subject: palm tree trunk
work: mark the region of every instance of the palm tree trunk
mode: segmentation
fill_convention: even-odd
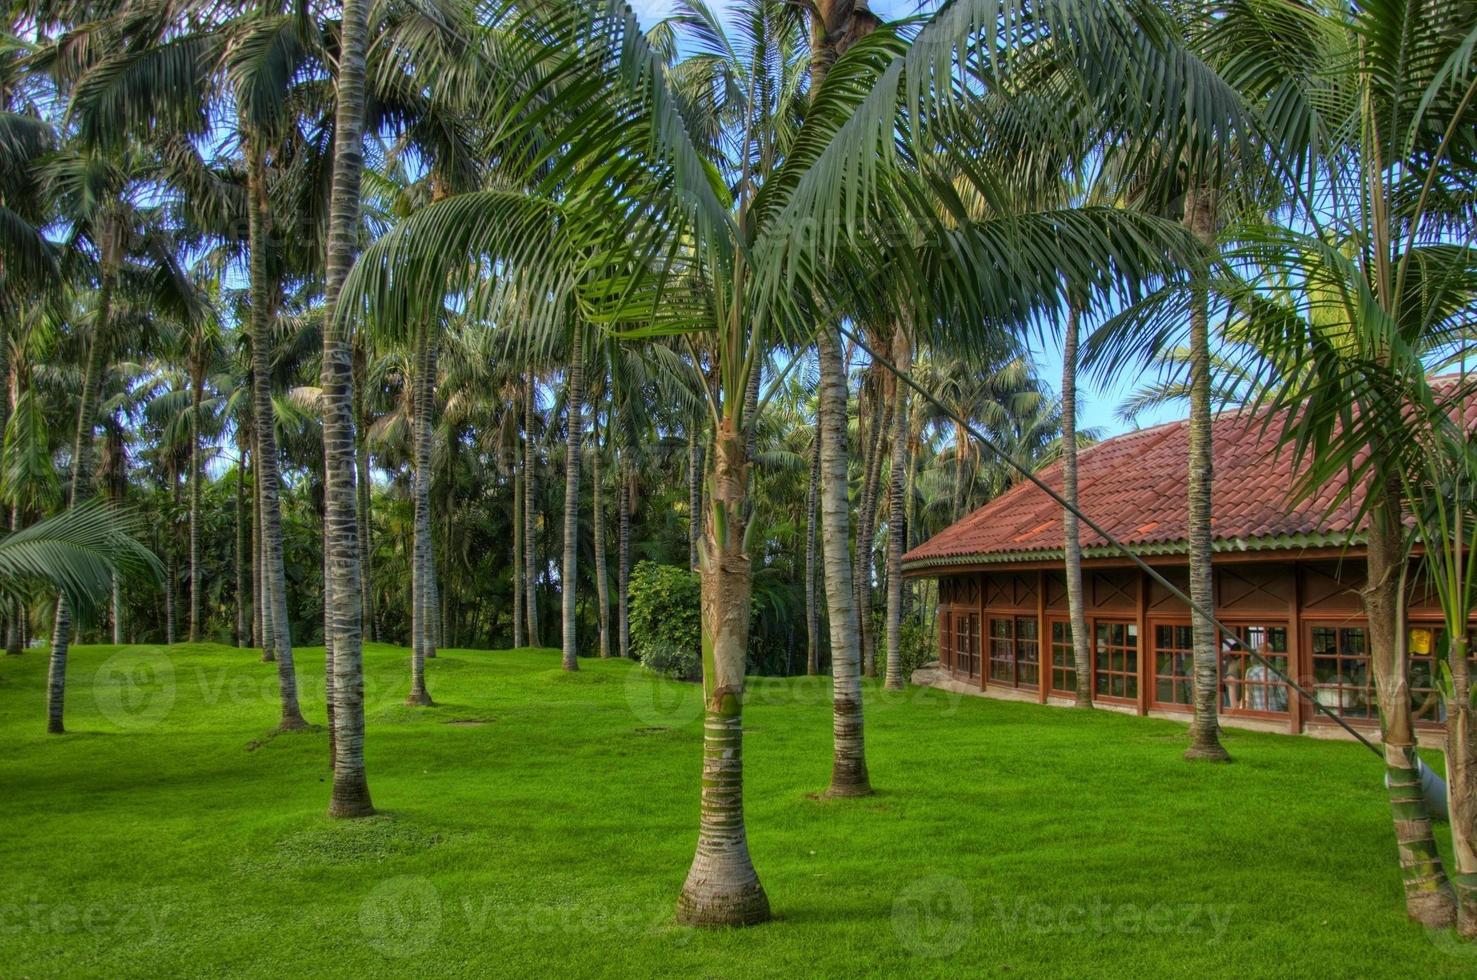
[[[246,605],[248,596],[247,565],[249,558],[248,521],[246,513],[245,474],[246,458],[243,450],[237,468],[235,510],[235,551],[234,555],[235,587],[235,617],[234,640],[238,648],[249,646],[249,630]]]
[[[201,437],[199,417],[203,393],[203,379],[197,370],[191,381],[191,422],[189,526],[189,585],[190,597],[188,642],[199,643],[201,632],[201,554],[200,519],[202,466],[200,458],[201,450]]]
[[[370,422],[366,409],[364,390],[367,374],[366,355],[362,339],[356,338],[353,347],[353,389],[354,395],[356,490],[358,497],[357,537],[361,563],[360,578],[362,610],[361,614],[366,638],[372,641],[378,641],[378,626],[373,603],[372,576],[372,508],[368,445],[366,437]]]
[[[93,471],[91,461],[97,397],[111,325],[111,302],[116,275],[106,258],[100,287],[94,327],[84,371],[71,464],[68,506],[73,507],[90,491]],[[66,673],[71,637],[71,619],[68,604],[59,593],[56,604],[47,681],[48,703],[47,731],[51,734],[63,734]]]
[[[853,584],[859,621],[864,676],[877,677],[874,631],[871,612],[873,547],[877,501],[887,428],[885,411],[886,401],[879,378],[874,384],[870,424],[865,456],[854,561]],[[875,375],[875,366],[867,373]]]
[[[536,548],[536,494],[537,474],[533,423],[536,382],[530,374],[524,396],[524,428],[525,450],[524,483],[524,557],[525,614],[529,646],[536,647],[541,643],[538,619],[537,599]]]
[[[261,647],[261,658],[263,662],[275,661],[275,641],[271,630],[270,612],[272,607],[268,590],[269,580],[266,574],[266,545],[262,515],[261,482],[259,468],[255,463],[253,469],[253,531],[254,587],[255,591],[254,610],[257,646]],[[254,454],[254,458],[259,460],[260,454],[258,449]]]
[[[909,432],[908,387],[904,384],[895,382],[892,411],[893,421],[891,462],[889,471],[888,505],[886,680],[885,688],[901,691],[905,686],[901,660],[901,638],[903,611],[902,557],[905,550],[906,532],[904,505],[904,488]],[[894,334],[893,359],[900,373],[907,375],[911,370],[911,339],[905,325],[899,324]]]
[[[689,424],[688,441],[688,493],[689,515],[689,567],[697,570],[702,517],[702,499],[701,472],[703,453],[701,437],[702,427],[696,416]]]
[[[19,598],[14,598],[11,603],[6,625],[6,656],[20,656],[23,652],[23,635],[26,613],[26,608]],[[21,529],[22,519],[19,506],[11,505],[9,526],[12,533]]]
[[[123,633],[121,589],[119,574],[115,570],[111,575],[111,623],[112,641],[114,645],[123,645]]]
[[[849,511],[847,465],[847,385],[838,331],[829,325],[821,330],[818,341],[820,372],[821,501],[824,572],[829,614],[833,687],[833,769],[827,796],[858,796],[871,794],[865,755],[858,624],[848,543]]]
[[[1477,731],[1474,726],[1468,640],[1464,630],[1449,631],[1447,663],[1451,679],[1450,695],[1447,699],[1447,726],[1445,752],[1452,843],[1457,872],[1455,879],[1459,933],[1469,939],[1477,937]],[[1454,579],[1461,581],[1462,544],[1458,539],[1456,551],[1458,566]]]
[[[247,139],[248,217],[251,307],[249,319],[253,381],[254,428],[258,444],[257,481],[261,503],[261,526],[264,551],[263,580],[265,598],[271,605],[270,614],[263,617],[277,665],[281,708],[281,729],[290,730],[307,727],[300,710],[287,607],[275,424],[270,388],[271,366],[268,351],[273,286],[269,276],[266,253],[271,217],[267,188],[264,150],[260,137],[252,133]]]
[[[170,484],[170,507],[167,525],[165,601],[165,643],[171,646],[177,642],[178,576],[178,517],[180,506],[179,476],[172,462],[166,465],[167,474]]]
[[[430,593],[433,548],[430,495],[432,456],[432,415],[435,357],[431,326],[423,325],[416,333],[414,340],[413,438],[414,442],[414,535],[412,566],[412,652],[411,689],[406,701],[408,705],[430,706],[433,702],[425,686],[425,661],[428,651],[434,647],[434,634],[429,621],[435,606]]]
[[[522,462],[515,459],[512,465],[512,552],[511,556],[513,604],[512,646],[518,649],[525,643],[523,570]]]
[[[957,522],[964,516],[964,479],[967,454],[966,449],[966,442],[967,436],[962,426],[955,425],[955,463],[954,482],[952,502],[952,521]]]
[[[817,524],[820,478],[821,440],[818,422],[813,436],[810,457],[810,471],[807,491],[806,518],[805,594],[806,606],[807,652],[807,674],[814,677],[820,673],[819,624],[819,612],[817,600]]]
[[[352,364],[346,317],[339,317],[336,300],[352,263],[359,231],[360,181],[363,164],[362,130],[364,121],[367,30],[366,0],[345,0],[342,7],[332,184],[326,254],[325,303],[321,376],[326,483],[325,510],[329,527],[333,607],[336,751],[329,814],[338,817],[357,817],[373,813],[365,769],[362,657],[362,606],[359,573]]]
[[[561,576],[562,623],[562,666],[565,671],[578,671],[576,620],[580,456],[583,442],[582,406],[583,394],[583,362],[581,329],[577,324],[573,332],[571,357],[566,392],[566,460],[563,541],[563,560]]]
[[[324,681],[329,771],[333,772],[336,756],[336,743],[334,722],[336,704],[334,676],[334,645],[332,632],[325,628],[324,639],[325,666]],[[332,579],[326,513],[320,516],[322,523],[320,542],[323,559],[322,563],[324,615],[325,627],[328,625],[328,618],[332,603],[331,595]]]
[[[425,569],[425,585],[428,638],[425,648],[425,659],[435,659],[443,640],[443,626],[448,606],[448,597],[443,596],[439,584],[434,557],[434,529],[426,536],[429,544]],[[451,537],[452,500],[448,499],[445,509],[446,521],[443,542],[449,542]],[[428,473],[434,475],[433,469],[428,469]]]
[[[677,922],[687,925],[708,926],[747,925],[765,921],[770,917],[769,903],[749,855],[743,811],[742,706],[752,584],[752,564],[743,546],[748,493],[748,468],[744,439],[729,415],[715,428],[710,471],[711,499],[704,527],[704,546],[700,557],[702,588],[703,680],[705,712],[700,831],[695,855],[677,903]]]
[[[1070,507],[1064,511],[1064,542],[1067,592],[1076,684],[1075,705],[1081,708],[1092,708],[1091,655],[1083,592],[1081,540],[1076,509],[1078,505],[1078,456],[1076,422],[1076,383],[1079,336],[1078,310],[1073,304],[1068,310],[1063,343],[1063,373],[1062,384],[1063,496]]]
[[[612,657],[612,648],[610,640],[609,589],[606,549],[602,463],[603,448],[601,444],[598,413],[593,421],[593,451],[591,455],[592,495],[592,528],[598,610],[599,642],[599,654],[602,659]]]
[[[1190,396],[1188,497],[1188,555],[1193,634],[1194,713],[1190,729],[1191,741],[1185,755],[1186,759],[1226,762],[1231,758],[1218,739],[1218,701],[1219,693],[1217,628],[1209,615],[1214,603],[1212,556],[1212,428],[1208,298],[1203,291],[1196,291],[1190,313]],[[1186,194],[1185,221],[1191,232],[1207,242],[1214,238],[1213,198],[1204,188],[1193,188]]]
[[[619,486],[618,499],[618,537],[617,606],[619,655],[623,658],[630,658],[629,602],[629,578],[631,567],[631,519],[632,499],[631,484],[634,477],[627,452],[622,454],[618,467]]]
[[[1420,785],[1408,683],[1408,660],[1404,641],[1404,570],[1403,525],[1399,486],[1372,486],[1367,556],[1368,582],[1362,596],[1369,627],[1369,647],[1378,703],[1388,790],[1409,918],[1431,927],[1451,926],[1457,919],[1454,897],[1436,847],[1432,826]]]

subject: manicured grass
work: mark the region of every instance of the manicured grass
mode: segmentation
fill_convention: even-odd
[[[204,646],[75,649],[70,674],[66,737],[43,735],[44,653],[0,660],[0,976],[705,975],[709,976],[1010,975],[1472,976],[1477,955],[1405,921],[1378,762],[1358,745],[1232,732],[1226,741],[1238,761],[1222,767],[1182,763],[1183,726],[1161,721],[948,696],[938,691],[866,692],[873,799],[818,801],[830,768],[828,682],[758,680],[746,716],[747,810],[752,852],[777,918],[749,931],[694,932],[673,925],[671,908],[696,842],[700,731],[694,688],[651,680],[628,662],[582,661],[580,674],[562,675],[555,651],[445,652],[428,666],[435,709],[404,708],[408,654],[390,646],[367,650],[368,768],[380,818],[346,823],[327,819],[326,735],[322,731],[265,738],[276,717],[274,667],[241,650]],[[322,723],[322,650],[298,651],[305,715]]]

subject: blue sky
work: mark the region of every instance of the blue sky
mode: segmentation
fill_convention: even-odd
[[[1182,404],[1173,404],[1142,415],[1134,426],[1117,418],[1118,407],[1135,390],[1153,377],[1136,369],[1123,372],[1102,385],[1084,377],[1079,383],[1079,426],[1096,428],[1103,437],[1184,417],[1188,409]],[[1051,338],[1044,343],[1039,339],[1032,339],[1032,352],[1042,378],[1048,381],[1054,390],[1059,387],[1062,369],[1062,359],[1059,339]],[[868,6],[884,20],[903,17],[932,4],[926,0],[874,0]],[[672,13],[673,7],[671,0],[628,0],[644,27]],[[720,11],[735,6],[730,0],[709,0],[709,5]],[[1084,324],[1084,335],[1093,324]]]

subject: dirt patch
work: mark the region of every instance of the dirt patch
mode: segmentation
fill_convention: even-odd
[[[463,719],[453,719],[443,723],[449,726],[463,728],[475,728],[487,725],[492,719],[467,718]]]

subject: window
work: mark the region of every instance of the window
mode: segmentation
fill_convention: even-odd
[[[989,680],[993,683],[1033,689],[1039,684],[1040,665],[1039,626],[1035,617],[990,617]]]
[[[1050,690],[1075,695],[1077,682],[1077,674],[1075,668],[1075,656],[1070,623],[1058,620],[1050,623],[1051,637],[1051,665]]]
[[[955,626],[954,638],[956,663],[955,670],[970,677],[978,677],[980,673],[979,618],[978,613],[954,613],[953,618]]]
[[[1375,718],[1378,714],[1371,677],[1365,629],[1356,627],[1314,626],[1311,630],[1312,651],[1315,682],[1315,695],[1319,704],[1346,718]]]
[[[1014,686],[1015,680],[1014,624],[1011,618],[990,618],[990,681]]]
[[[940,661],[944,668],[953,671],[955,667],[955,659],[953,645],[953,631],[952,614],[948,612],[942,612],[940,618]]]
[[[1288,689],[1274,671],[1255,657],[1247,648],[1251,648],[1284,675],[1288,670],[1288,640],[1286,626],[1247,625],[1231,627],[1234,639],[1223,637],[1220,661],[1221,707],[1229,711],[1245,711],[1287,713],[1289,705]]]
[[[1138,629],[1135,623],[1098,621],[1095,628],[1094,689],[1098,695],[1116,698],[1137,698]]]
[[[1040,669],[1039,626],[1038,621],[1033,617],[1017,617],[1015,621],[1017,651],[1017,684],[1021,687],[1037,688],[1039,682]]]
[[[1193,628],[1187,624],[1157,624],[1153,627],[1155,666],[1155,686],[1154,699],[1158,704],[1193,705]]]
[[[1408,636],[1410,700],[1413,719],[1418,722],[1445,722],[1447,715],[1444,697],[1439,687],[1440,664],[1448,662],[1448,648],[1445,628],[1433,625],[1411,627]],[[1477,661],[1474,657],[1474,647],[1477,643],[1477,629],[1468,633],[1468,661],[1473,671],[1477,674]]]

